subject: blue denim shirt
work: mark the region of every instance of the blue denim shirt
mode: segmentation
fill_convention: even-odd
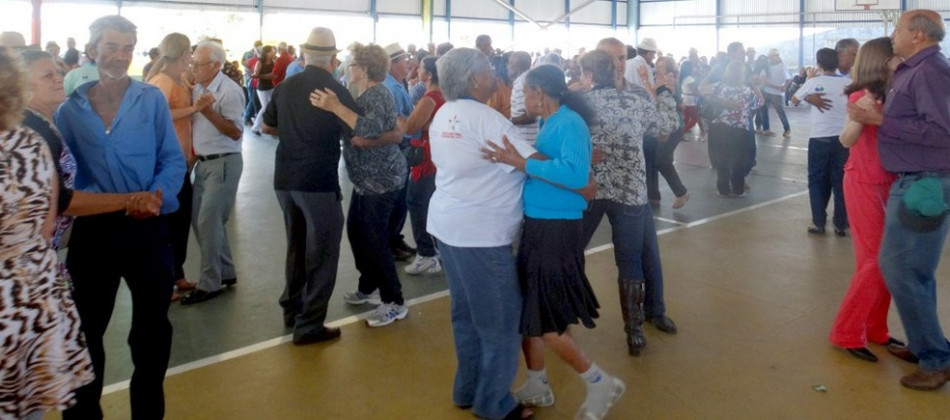
[[[398,115],[404,118],[408,118],[412,113],[414,107],[408,92],[401,82],[397,81],[391,74],[387,74],[386,78],[383,83],[390,91],[394,98]],[[414,133],[405,133],[403,138],[404,143],[408,138],[419,138],[419,132]]]
[[[88,90],[97,83],[89,83],[81,86],[69,96],[56,112],[55,120],[64,140],[74,155],[78,167],[75,182],[75,189],[81,191],[109,193],[126,193],[161,190],[163,202],[161,213],[166,214],[175,211],[179,205],[176,197],[182,185],[186,170],[186,164],[173,126],[168,104],[158,88],[133,80],[126,91],[110,129],[106,128],[102,120],[93,109],[88,98]]]

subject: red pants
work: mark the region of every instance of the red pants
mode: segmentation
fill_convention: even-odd
[[[845,205],[848,215],[856,263],[856,270],[847,293],[837,315],[829,338],[832,344],[844,348],[856,348],[865,347],[868,341],[880,344],[887,342],[889,338],[887,319],[891,296],[886,287],[878,263],[878,254],[883,235],[885,208],[891,184],[868,184],[855,181],[848,171],[843,180]]]
[[[683,108],[684,128],[684,132],[688,132],[698,123],[700,118],[698,108],[697,106],[687,106]]]

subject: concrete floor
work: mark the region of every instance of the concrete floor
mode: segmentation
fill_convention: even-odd
[[[881,346],[872,348],[882,359],[877,365],[857,360],[827,343],[827,334],[854,269],[850,240],[805,234],[809,221],[806,174],[808,109],[789,108],[794,137],[760,137],[750,193],[742,199],[722,199],[715,195],[715,173],[709,168],[705,143],[685,142],[677,148],[676,164],[692,198],[684,209],[671,210],[672,194],[661,179],[663,202],[655,213],[665,271],[668,313],[681,326],[678,336],[666,336],[648,327],[649,345],[641,358],[627,357],[616,294],[616,274],[606,221],[592,242],[587,273],[603,307],[596,330],[573,329],[577,341],[602,367],[627,381],[627,393],[609,418],[935,418],[947,418],[950,407],[946,389],[932,394],[901,389],[897,379],[916,368],[888,356]],[[283,286],[284,228],[272,186],[275,139],[245,133],[245,167],[230,230],[240,284],[213,301],[189,307],[173,304],[170,314],[175,330],[171,367],[166,383],[168,418],[311,418],[315,419],[362,418],[410,419],[471,418],[471,413],[453,408],[450,397],[454,362],[445,280],[441,275],[424,277],[402,276],[404,291],[412,306],[410,318],[383,329],[367,329],[357,318],[366,309],[349,307],[341,301],[342,291],[355,289],[357,276],[348,243],[344,243],[338,280],[328,318],[344,328],[342,341],[300,348],[289,345],[277,300]],[[107,337],[107,392],[102,401],[108,418],[128,418],[126,381],[132,373],[126,342],[130,319],[129,298],[123,289]],[[538,419],[571,418],[583,399],[583,384],[566,366],[552,356],[548,367],[558,400],[554,407],[536,410]],[[192,245],[185,272],[197,276],[198,249]],[[904,337],[894,310],[890,317],[894,337]],[[939,276],[950,275],[944,264]]]

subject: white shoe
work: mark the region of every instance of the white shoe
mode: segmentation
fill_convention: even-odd
[[[525,406],[542,407],[547,407],[554,404],[555,398],[552,390],[547,382],[541,386],[527,382],[522,386],[514,391],[514,397],[517,402]]]
[[[442,268],[438,257],[427,257],[416,255],[412,263],[403,268],[407,274],[413,275],[428,274],[436,274],[442,271]]]
[[[380,327],[388,325],[398,320],[406,318],[409,312],[407,305],[400,305],[393,303],[383,303],[377,307],[375,311],[366,318],[366,324],[370,327]]]
[[[604,378],[600,383],[589,385],[586,398],[575,418],[579,420],[599,420],[604,418],[607,414],[612,406],[618,401],[625,391],[625,384],[617,378],[604,374]]]
[[[345,292],[343,298],[344,302],[353,305],[362,305],[368,303],[375,306],[382,304],[378,289],[367,295],[357,290],[354,292]]]

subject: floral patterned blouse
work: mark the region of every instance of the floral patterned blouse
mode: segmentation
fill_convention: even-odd
[[[739,103],[743,106],[739,108],[726,105],[715,119],[711,122],[715,124],[723,124],[731,127],[742,128],[750,128],[750,120],[754,112],[764,104],[764,100],[756,94],[754,90],[750,87],[745,85],[737,86],[731,86],[720,83],[714,89],[714,96],[725,104],[730,104]]]
[[[349,176],[357,193],[364,195],[381,194],[398,190],[403,186],[408,175],[408,167],[404,156],[397,145],[393,144],[372,148],[355,148],[350,141],[344,141],[343,154]],[[384,85],[380,84],[368,88],[356,101],[364,113],[358,117],[354,132],[355,137],[377,138],[385,132],[393,129],[396,124],[396,111],[395,102],[391,93]]]
[[[585,98],[594,113],[594,121],[589,127],[593,148],[602,152],[605,156],[602,162],[592,165],[598,189],[595,199],[602,199],[614,201],[627,205],[645,205],[647,200],[644,153],[642,148],[644,135],[663,137],[676,128],[677,118],[675,107],[660,112],[657,104],[645,89],[636,87],[628,91],[622,91],[612,87],[599,87],[585,94]]]

